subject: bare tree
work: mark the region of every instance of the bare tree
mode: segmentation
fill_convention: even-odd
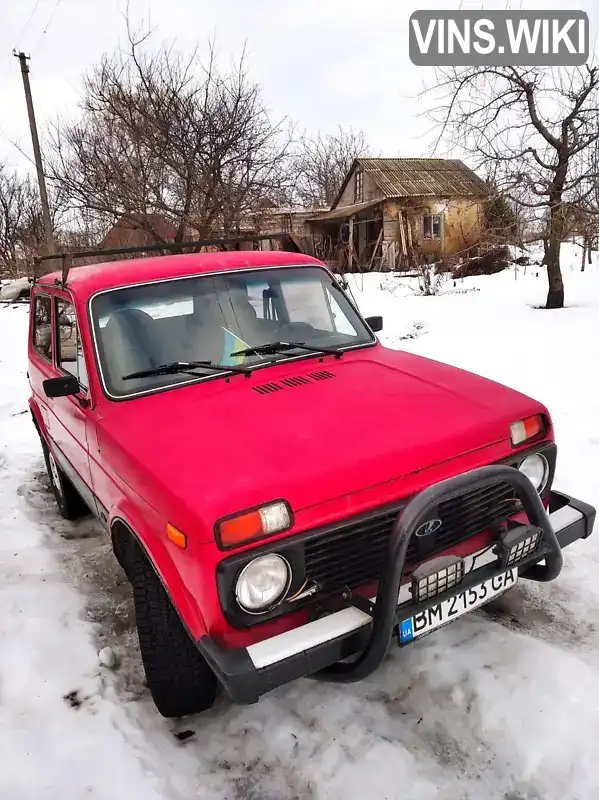
[[[567,232],[567,208],[575,207],[593,213],[593,188],[597,179],[597,165],[591,166],[587,156],[599,140],[599,69],[595,64],[579,68],[559,70],[540,68],[493,67],[459,68],[439,71],[436,85],[431,91],[442,93],[441,104],[431,114],[441,128],[440,139],[445,136],[456,142],[470,155],[475,166],[485,169],[502,193],[521,209],[533,209],[539,217],[547,216],[546,262],[549,285],[546,308],[562,308],[564,301],[564,290],[560,264],[560,246]]]
[[[308,207],[329,206],[333,203],[355,158],[366,155],[369,149],[363,132],[339,127],[337,133],[323,135],[319,133],[313,138],[303,138],[299,146],[295,167],[297,178],[295,189],[295,194],[301,204]]]
[[[70,252],[90,250],[96,249],[107,233],[107,226],[94,213],[81,209],[77,209],[76,213],[65,213],[62,217],[57,237],[60,250],[64,252]]]
[[[5,164],[0,164],[0,269],[12,274],[16,272],[19,230],[21,223],[21,217],[23,186],[16,173],[9,171]]]
[[[581,271],[585,270],[585,257],[589,265],[592,264],[592,250],[599,250],[599,138],[586,153],[587,165],[587,181],[581,184],[580,192],[583,197],[588,197],[588,201],[577,208],[577,232],[583,239]],[[599,115],[596,122],[599,128]]]
[[[245,215],[257,202],[279,189],[288,179],[287,161],[291,143],[291,130],[286,120],[272,121],[263,103],[259,86],[248,78],[244,56],[225,73],[219,67],[213,45],[206,63],[200,62],[196,52],[185,58],[170,48],[150,54],[143,49],[147,36],[130,36],[129,53],[106,57],[85,81],[79,121],[58,123],[51,134],[51,171],[54,184],[68,197],[71,208],[95,217],[106,226],[124,217],[150,235],[159,245],[164,239],[155,223],[157,217],[167,221],[174,242],[181,242],[191,234],[199,237],[241,229]]]
[[[483,240],[485,245],[496,246],[508,243],[519,243],[521,232],[521,220],[513,203],[503,195],[493,192],[493,187],[490,187],[492,192],[490,196],[485,202],[483,207],[484,213],[484,225]]]
[[[33,257],[45,245],[45,232],[38,194],[29,175],[22,176],[18,173],[9,169],[6,164],[0,163],[0,270],[12,276],[16,276],[27,269]]]

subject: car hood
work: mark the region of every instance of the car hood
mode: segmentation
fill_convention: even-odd
[[[97,428],[100,450],[110,448],[109,462],[129,485],[146,487],[148,502],[160,505],[160,497],[169,495],[164,505],[180,509],[181,518],[197,514],[203,519],[201,537],[212,536],[212,525],[219,517],[278,498],[287,499],[295,512],[384,483],[502,441],[508,446],[510,422],[545,409],[539,403],[507,387],[445,364],[380,346],[346,353],[342,359],[305,359],[254,371],[250,377],[233,375],[228,382],[222,378],[114,404]]]

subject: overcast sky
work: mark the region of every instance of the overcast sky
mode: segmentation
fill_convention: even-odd
[[[283,0],[129,0],[129,17],[135,25],[149,21],[155,31],[151,40],[155,46],[175,40],[179,49],[189,51],[215,35],[222,57],[236,57],[247,42],[251,75],[262,84],[265,101],[275,113],[288,115],[309,131],[333,131],[339,124],[363,129],[374,150],[380,155],[409,157],[431,155],[430,124],[422,114],[424,107],[416,96],[431,77],[429,71],[411,64],[408,54],[408,18],[415,9],[467,8],[506,9],[506,0],[495,2],[404,0],[302,0],[294,3]],[[29,154],[30,142],[18,60],[10,55],[14,47],[32,54],[30,73],[39,129],[59,114],[75,114],[82,74],[93,66],[103,54],[113,52],[124,40],[127,0],[0,0],[0,158],[22,167],[27,163],[10,141],[16,141]],[[591,17],[591,40],[599,33],[599,0],[509,0],[510,8],[582,9]]]

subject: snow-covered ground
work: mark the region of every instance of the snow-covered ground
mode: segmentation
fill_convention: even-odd
[[[563,574],[550,585],[525,583],[488,609],[477,612],[401,651],[393,651],[379,672],[362,683],[343,687],[302,680],[268,694],[254,707],[235,707],[222,697],[209,714],[171,724],[156,714],[144,686],[134,637],[130,594],[99,527],[91,520],[65,524],[54,509],[35,432],[27,413],[26,353],[27,309],[0,305],[0,796],[3,800],[205,798],[261,800],[400,798],[404,800],[595,800],[599,783],[599,534],[568,549]],[[414,297],[405,281],[378,275],[350,279],[353,293],[365,314],[384,314],[383,342],[461,366],[516,387],[546,403],[554,416],[559,447],[557,485],[595,505],[599,505],[599,264],[579,273],[580,252],[566,245],[564,254],[567,309],[540,311],[547,280],[530,269],[447,284],[444,288],[478,290],[433,297]],[[115,648],[122,664],[114,673],[98,665],[97,652],[105,643]]]

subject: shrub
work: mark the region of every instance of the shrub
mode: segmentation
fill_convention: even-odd
[[[507,247],[503,246],[490,249],[487,252],[480,256],[466,260],[455,268],[452,273],[452,278],[455,279],[473,276],[494,274],[505,270],[510,265],[510,253]]]

